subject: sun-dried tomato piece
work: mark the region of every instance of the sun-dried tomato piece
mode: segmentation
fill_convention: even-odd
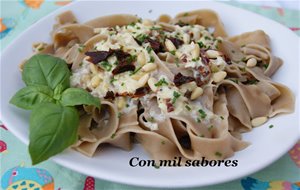
[[[186,76],[182,75],[180,72],[178,73],[174,76],[174,80],[173,81],[174,83],[177,87],[182,85],[183,84],[188,83],[196,80],[195,79],[195,78],[190,76]]]
[[[124,60],[130,56],[130,54],[119,49],[120,50],[115,50],[114,52],[118,60],[119,61],[120,61]]]
[[[184,97],[188,98],[189,99],[190,99],[192,92],[193,91],[187,90],[184,95]]]
[[[174,44],[176,48],[177,48],[184,43],[181,39],[176,38],[172,37],[167,38]]]
[[[199,73],[197,74],[196,78],[196,82],[197,86],[200,86],[207,82],[211,73],[210,69],[209,67],[199,66],[197,69]]]
[[[115,75],[128,71],[134,71],[135,69],[135,65],[131,64],[129,64],[125,61],[126,62],[122,62],[118,64],[115,68],[114,70],[113,68],[112,74]]]
[[[102,61],[106,60],[109,56],[113,54],[114,51],[112,50],[108,50],[110,51],[95,51],[87,52],[84,54],[90,57],[88,61],[93,62],[91,63],[97,64]]]
[[[149,42],[151,47],[155,53],[157,53],[163,51],[163,47],[159,41],[158,40],[154,40],[150,38],[146,38],[145,41],[145,42]]]
[[[148,87],[141,87],[137,89],[136,90],[133,96],[134,97],[141,97],[149,93],[150,92],[150,88]]]
[[[115,99],[115,95],[114,95],[113,91],[108,91],[104,97],[104,99],[109,99],[114,100]]]
[[[227,64],[230,65],[232,64],[231,59],[225,55],[224,54],[224,59]]]
[[[202,81],[201,77],[196,77],[196,83],[198,87],[199,85],[199,87],[203,85],[203,84],[206,82]]]
[[[166,99],[167,112],[171,112],[175,110],[170,98]]]
[[[206,51],[203,49],[200,50],[200,55],[202,63],[205,65],[209,65],[209,61],[210,61],[206,54]]]
[[[198,69],[199,72],[203,78],[204,78],[208,77],[211,72],[209,67],[199,66]]]

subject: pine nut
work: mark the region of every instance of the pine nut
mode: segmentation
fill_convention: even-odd
[[[257,60],[254,58],[250,58],[247,62],[246,66],[252,68],[250,67],[255,67],[257,63]]]
[[[176,57],[181,58],[181,57],[183,54],[181,52],[177,51],[175,53]]]
[[[201,87],[197,87],[192,91],[191,98],[189,99],[193,100],[197,99],[199,97],[203,94],[203,89]]]
[[[150,76],[148,73],[146,74],[139,79],[138,82],[139,86],[141,87],[145,86]]]
[[[137,80],[138,80],[145,75],[145,72],[141,71],[138,72],[131,76],[132,79]]]
[[[39,52],[43,50],[46,46],[48,44],[41,42],[37,43],[33,44],[32,48],[33,46],[33,51],[35,52]]]
[[[148,81],[148,84],[150,88],[153,92],[156,92],[157,90],[157,86],[154,85],[158,82],[157,81],[155,78],[151,77]]]
[[[85,74],[81,77],[80,82],[86,82],[90,81],[91,77],[89,74]]]
[[[154,63],[149,63],[147,64],[142,67],[142,71],[147,72],[149,72],[155,70],[157,67],[158,66]]]
[[[267,117],[258,117],[253,119],[252,118],[251,123],[253,127],[257,127],[265,123],[268,119]]]
[[[223,80],[224,80],[227,75],[228,74],[224,71],[221,71],[214,73],[212,79],[213,77],[213,81],[217,83],[222,81]]]
[[[152,21],[148,19],[144,19],[142,22],[143,25],[148,26],[152,26],[153,24],[153,22]]]
[[[123,108],[124,108],[125,104],[125,100],[124,97],[119,97],[117,102],[117,106],[119,110]]]
[[[95,87],[96,89],[97,85],[98,87],[101,81],[100,77],[97,75],[96,75],[92,78],[91,83],[91,85],[94,89]]]
[[[180,90],[183,91],[184,94],[186,91],[193,91],[197,86],[195,82],[193,80],[192,82],[186,83],[180,86]]]
[[[190,42],[190,35],[189,35],[185,33],[183,35],[183,41],[185,44],[189,44]]]
[[[195,59],[199,57],[200,53],[200,49],[198,45],[193,43],[194,44],[194,48],[191,53],[193,59]]]
[[[176,49],[175,44],[174,46],[173,42],[168,39],[165,40],[165,45],[168,51],[175,51]]]
[[[145,65],[146,64],[146,60],[145,55],[143,52],[141,52],[138,54],[137,61],[138,63],[142,65]]]
[[[101,32],[101,28],[95,28],[93,29],[94,33],[100,33]]]
[[[97,74],[98,69],[96,65],[92,63],[90,63],[89,67],[91,71],[93,74]]]
[[[219,52],[214,50],[209,50],[207,51],[206,52],[207,56],[210,58],[218,58],[216,57],[220,56]]]

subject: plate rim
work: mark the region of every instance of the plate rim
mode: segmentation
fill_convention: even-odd
[[[221,180],[217,180],[213,183],[210,182],[198,184],[200,183],[184,184],[181,185],[179,184],[168,185],[164,184],[153,184],[142,182],[135,180],[130,181],[121,179],[113,179],[105,175],[105,174],[100,176],[102,177],[96,176],[97,178],[121,184],[125,184],[142,187],[158,187],[156,188],[173,187],[181,188],[188,187],[195,187],[215,185],[222,183],[231,181],[239,179],[243,177],[259,171],[265,168],[273,163],[289,151],[287,150],[285,151],[281,151],[277,156],[272,158],[268,164],[243,172],[239,172],[239,175]],[[1,60],[9,49],[11,49],[15,46],[17,41],[23,37],[29,30],[45,20],[64,11],[69,9],[77,4],[84,3],[84,1],[79,0],[62,7],[55,10],[49,14],[43,17],[29,27],[21,33],[2,50],[1,55]],[[294,32],[290,31],[287,27],[282,24],[261,15],[239,7],[234,6],[230,4],[223,3],[217,2],[209,2],[209,4],[216,4],[219,6],[230,7],[230,9],[236,9],[250,13],[255,15],[274,24],[284,28],[289,31],[290,35],[293,35],[300,39]],[[71,164],[69,164],[63,159],[56,156],[51,158],[55,163],[84,175],[91,175],[87,171],[89,170],[81,170]],[[28,145],[28,138],[14,130],[10,132],[25,144]],[[0,110],[0,119],[2,123],[9,127],[11,122],[6,120],[2,113],[2,105]],[[297,111],[298,107],[299,94],[294,94],[295,98],[295,112]],[[295,137],[294,142],[290,147],[290,148],[296,143],[300,136],[300,133]],[[98,2],[107,2],[109,1],[101,0]],[[112,2],[117,2],[120,0],[112,0]],[[200,1],[194,0],[191,2],[198,2]],[[181,2],[180,0],[174,0],[177,2]],[[2,63],[1,65],[1,74],[2,72]],[[156,0],[154,1],[160,2],[160,0]],[[298,75],[299,80],[300,79],[300,75]],[[299,86],[297,90],[299,93]],[[298,123],[300,119],[298,116]],[[137,1],[130,1],[133,2],[139,2]],[[141,0],[147,2],[149,1],[143,0]],[[162,1],[166,3],[166,0]],[[300,57],[300,53],[298,56]]]

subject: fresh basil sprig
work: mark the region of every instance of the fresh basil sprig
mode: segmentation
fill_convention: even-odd
[[[25,64],[22,74],[23,80],[27,86],[18,91],[9,102],[20,108],[31,110],[30,120],[29,151],[33,165],[37,164],[61,152],[76,142],[79,123],[79,116],[78,112],[74,107],[78,105],[92,105],[100,108],[100,102],[99,98],[96,98],[83,89],[77,88],[70,88],[70,72],[65,61],[59,58],[49,55],[40,54],[32,56]]]

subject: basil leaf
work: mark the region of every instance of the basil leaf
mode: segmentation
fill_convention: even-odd
[[[61,97],[63,90],[63,86],[60,84],[58,85],[57,86],[54,90],[54,93],[53,98],[56,100],[60,100],[61,98]]]
[[[52,103],[42,103],[34,107],[30,117],[30,133],[29,137],[30,141],[29,148],[29,152],[32,160],[32,164],[34,165],[48,159],[48,158],[57,154],[61,152],[67,148],[71,145],[74,144],[77,138],[77,133],[79,122],[79,116],[77,110],[73,107],[64,107],[60,105]]]
[[[62,94],[60,102],[65,106],[85,105],[93,105],[99,108],[100,106],[100,99],[92,96],[92,95],[83,89],[79,88],[67,88]]]
[[[42,85],[49,86],[53,91],[58,84],[62,84],[64,90],[70,86],[70,72],[65,61],[59,58],[49,55],[42,54],[38,54],[33,56],[25,63],[24,68],[22,74],[22,78],[23,80],[28,86],[33,85]]]
[[[55,102],[55,100],[53,98],[53,92],[51,88],[47,86],[37,85],[35,86],[29,86],[25,87],[20,90],[11,98],[10,103],[16,105],[17,107],[29,110],[33,109],[33,107],[40,103],[45,102]]]

